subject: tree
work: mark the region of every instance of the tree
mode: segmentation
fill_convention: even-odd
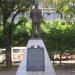
[[[61,1],[57,4],[56,8],[56,12],[60,14],[62,19],[63,17],[63,13],[65,15],[64,18],[67,19],[70,21],[72,18],[74,18],[75,14],[74,16],[75,12],[74,8],[75,10],[75,4],[74,6],[75,2],[75,0],[65,0]],[[68,16],[67,17],[67,15],[68,15]],[[70,19],[70,20],[69,20],[69,19]]]
[[[11,46],[12,40],[11,37],[12,39],[13,26],[16,25],[20,24],[22,21],[21,19],[19,20],[18,21],[15,25],[15,21],[14,21],[17,15],[24,12],[28,10],[32,3],[33,5],[34,1],[35,0],[0,0],[0,13],[2,17],[1,22],[2,20],[3,31],[4,45],[4,46],[6,49],[6,54],[5,52],[6,58],[6,63],[7,67],[10,67],[12,65],[11,56]]]
[[[29,21],[27,20],[25,19],[27,18],[21,17],[23,18],[23,22],[19,25],[15,27],[17,28],[14,29],[12,36],[13,34],[12,39],[12,46],[26,46],[29,38],[30,38],[31,35],[30,30],[27,26],[29,26],[31,29],[31,25]],[[28,23],[29,23],[29,24],[28,25]]]
[[[65,25],[67,24],[63,25],[62,24],[62,23],[58,21],[56,21],[52,23],[48,23],[45,25],[44,25],[43,29],[44,27],[43,34],[43,38],[45,42],[46,47],[48,51],[52,56],[52,60],[53,58],[53,54],[57,52],[60,54],[60,62],[61,64],[61,59],[63,58],[61,58],[63,53],[67,51],[69,52],[74,50],[73,49],[75,48],[75,25],[69,25],[71,24]]]

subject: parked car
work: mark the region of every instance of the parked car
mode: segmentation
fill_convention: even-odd
[[[5,49],[0,49],[0,63],[3,64],[4,63],[6,59],[5,56]]]
[[[17,63],[15,62],[20,62],[22,60],[24,53],[24,52],[26,49],[26,47],[13,47],[11,51],[12,56],[11,54],[12,62]]]
[[[12,62],[16,63],[21,61],[23,57],[24,53],[24,52],[26,49],[26,47],[12,47],[11,50],[11,56]],[[0,63],[2,64],[6,61],[5,52],[6,49],[0,49]]]
[[[71,60],[72,59],[72,55],[71,57],[70,53],[66,53],[66,52],[62,54],[61,59],[62,60]],[[60,60],[60,54],[55,54],[54,56],[54,60]]]

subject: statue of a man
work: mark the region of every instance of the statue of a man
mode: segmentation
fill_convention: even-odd
[[[42,17],[42,12],[39,8],[38,10],[38,4],[33,5],[35,6],[35,8],[31,10],[30,15],[31,20],[32,18],[32,38],[37,38],[41,36],[40,33],[41,33],[40,30],[40,25]]]

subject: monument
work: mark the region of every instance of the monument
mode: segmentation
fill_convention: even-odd
[[[40,31],[39,31],[39,27],[40,26],[39,23],[38,23],[41,17],[41,12],[38,15],[40,14],[40,16],[37,17],[36,15],[37,15],[37,13],[35,13],[33,11],[37,11],[38,10],[37,5],[35,5],[35,9],[34,9],[31,11],[31,15],[30,15],[32,19],[32,38],[28,41],[28,44],[27,44],[27,49],[25,50],[24,57],[23,57],[23,60],[21,62],[17,71],[17,70],[16,75],[56,75],[50,59],[47,52],[47,50],[46,48],[45,45],[42,39],[40,38]],[[32,17],[35,14],[35,18],[37,17],[38,18],[38,21],[34,21]],[[38,17],[40,17],[39,19]],[[37,31],[36,33],[35,31]],[[39,11],[41,11],[39,10]],[[37,10],[36,10],[37,9]],[[34,14],[33,13],[34,13]],[[38,34],[37,34],[38,33]]]

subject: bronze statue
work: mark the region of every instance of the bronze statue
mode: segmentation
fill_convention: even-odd
[[[42,12],[39,8],[38,10],[38,4],[33,5],[35,6],[35,8],[31,10],[30,15],[31,20],[32,18],[32,38],[36,38],[41,37],[40,32],[41,34],[40,29],[40,25],[42,17]]]

